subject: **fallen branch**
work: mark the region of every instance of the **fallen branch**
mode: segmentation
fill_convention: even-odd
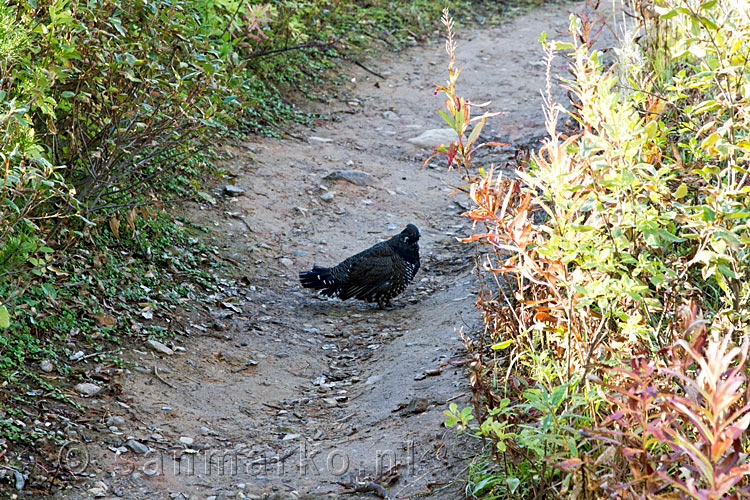
[[[262,51],[255,53],[250,54],[247,59],[249,59],[282,53],[295,50],[300,50],[312,48],[319,49],[328,49],[332,47],[333,43],[308,42],[278,49],[268,50]]]

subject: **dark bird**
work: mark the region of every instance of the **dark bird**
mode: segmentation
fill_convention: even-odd
[[[390,307],[392,299],[404,291],[406,287],[413,279],[420,267],[418,239],[422,235],[415,225],[409,224],[402,232],[359,253],[330,268],[314,266],[312,270],[299,273],[300,280],[303,287],[321,290],[321,294],[346,300],[352,298],[369,302],[377,302],[381,308]]]

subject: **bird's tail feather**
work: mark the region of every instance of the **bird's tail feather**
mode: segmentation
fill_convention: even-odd
[[[323,293],[329,295],[333,294],[338,287],[338,285],[332,273],[330,268],[314,266],[312,270],[299,273],[300,282],[304,288],[310,288],[318,290],[323,290]]]

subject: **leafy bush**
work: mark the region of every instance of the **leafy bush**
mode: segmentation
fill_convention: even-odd
[[[467,342],[475,361],[471,384],[486,406],[475,409],[480,422],[498,418],[491,413],[505,395],[510,399],[517,452],[500,456],[507,478],[523,472],[547,492],[577,497],[608,492],[624,498],[676,494],[697,498],[745,495],[746,469],[739,462],[747,428],[744,372],[747,368],[746,348],[731,348],[748,325],[750,213],[747,160],[750,150],[749,95],[750,6],[728,2],[674,0],[633,3],[639,24],[619,46],[615,65],[606,64],[603,53],[593,48],[595,26],[584,17],[571,16],[572,43],[552,43],[541,37],[549,63],[558,51],[567,52],[573,77],[564,84],[570,90],[577,130],[566,134],[556,128],[561,106],[546,100],[548,140],[527,162],[521,157],[513,178],[471,167],[473,136],[459,125],[462,111],[468,120],[471,102],[455,96],[453,62],[451,57],[446,120],[463,139],[436,152],[460,161],[474,207],[464,214],[485,227],[464,240],[484,243],[490,277],[486,277],[479,302],[488,326],[489,342]],[[610,469],[613,459],[625,467]]]
[[[2,170],[0,184],[0,279],[17,276],[21,268],[42,249],[49,250],[39,236],[39,226],[45,220],[59,216],[63,206],[76,206],[71,191],[64,181],[62,169],[55,166],[46,157],[33,123],[33,116],[40,120],[52,120],[54,101],[50,96],[53,79],[44,67],[36,64],[32,56],[33,38],[31,34],[32,25],[26,16],[17,21],[13,8],[0,4],[0,166]],[[0,326],[8,327],[7,310],[2,305]]]
[[[144,3],[139,1],[91,2],[69,9],[64,1],[51,0],[27,8],[25,14],[48,33],[37,38],[35,61],[47,61],[56,77],[52,95],[55,103],[54,120],[49,122],[43,141],[53,164],[66,165],[65,180],[74,187],[84,215],[126,204],[138,194],[150,188],[154,181],[164,179],[199,147],[209,127],[218,128],[217,114],[230,93],[228,69],[217,53],[196,11],[187,4],[170,0]]]

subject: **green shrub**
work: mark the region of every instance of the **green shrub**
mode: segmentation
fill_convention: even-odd
[[[510,283],[484,286],[480,300],[491,339],[468,345],[476,362],[472,375],[474,389],[487,405],[476,412],[480,423],[500,418],[494,411],[503,395],[511,399],[518,453],[501,457],[508,471],[532,471],[547,493],[578,498],[605,493],[625,498],[677,493],[694,498],[719,498],[729,494],[747,496],[747,466],[733,468],[747,444],[746,430],[750,421],[746,397],[747,343],[741,340],[750,324],[748,309],[750,293],[750,205],[747,161],[750,150],[750,8],[746,3],[687,0],[639,2],[638,21],[618,49],[615,64],[608,64],[590,36],[597,30],[586,18],[571,16],[572,43],[550,43],[542,36],[549,64],[557,51],[569,57],[572,76],[565,84],[573,97],[573,107],[565,112],[577,122],[577,130],[565,134],[556,127],[561,107],[546,99],[548,140],[511,178],[471,167],[474,138],[461,120],[451,64],[451,84],[439,88],[448,94],[448,120],[462,139],[437,151],[461,163],[474,206],[466,215],[486,227],[465,239],[486,244],[490,272]],[[490,347],[507,351],[500,361]]]

